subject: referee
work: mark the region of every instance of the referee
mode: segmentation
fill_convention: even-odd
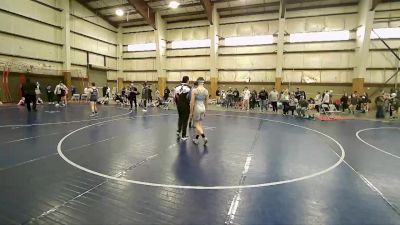
[[[188,139],[187,134],[186,136],[188,122],[190,111],[191,87],[188,84],[189,80],[189,76],[184,76],[181,85],[177,86],[175,89],[175,94],[174,98],[176,103],[179,117],[178,124],[177,137],[184,141]],[[182,137],[181,135],[182,132]]]

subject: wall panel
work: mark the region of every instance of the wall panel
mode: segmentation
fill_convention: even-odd
[[[156,70],[155,60],[143,59],[133,59],[131,60],[124,60],[123,63],[123,70]]]
[[[10,11],[21,15],[25,15],[31,18],[39,20],[51,24],[60,26],[61,21],[60,18],[60,14],[59,12],[47,7],[29,0],[1,0],[0,3],[0,8],[4,10]]]
[[[93,23],[98,24],[111,30],[117,31],[118,30],[107,22],[95,15],[89,10],[83,6],[75,0],[72,0],[70,4],[70,8],[71,14],[76,15],[92,22]]]
[[[315,32],[324,31],[347,30],[351,30],[357,27],[357,21],[358,19],[357,14],[352,14],[350,15],[341,15],[323,16],[304,18],[298,18],[292,19],[288,18],[286,21],[286,31],[289,33],[294,33]]]
[[[209,33],[208,35],[209,29],[208,27],[196,27],[194,28],[177,29],[171,30],[167,30],[166,35],[168,41],[179,40],[199,40],[208,39],[209,37]]]
[[[10,14],[4,13],[0,11],[1,22],[0,23],[0,31],[3,31],[20,35],[33,38],[55,43],[62,43],[61,34],[61,29],[44,24],[31,20]],[[29,27],[29,29],[25,28]]]
[[[250,77],[251,82],[274,82],[275,80],[275,71],[219,71],[219,81],[222,82],[247,82]]]
[[[158,80],[156,72],[125,72],[124,75],[124,80],[127,81],[156,81]]]
[[[179,82],[182,80],[183,76],[189,76],[190,81],[194,81],[198,79],[196,78],[202,77],[207,81],[211,80],[210,79],[210,72],[208,71],[187,71],[177,72],[169,71],[171,72],[167,72],[167,78],[169,82]]]
[[[71,33],[71,47],[93,52],[104,55],[114,57],[116,57],[116,46],[112,45],[86,37],[77,34]]]
[[[61,48],[58,46],[50,45],[46,43],[40,42],[12,36],[0,33],[0,43],[2,43],[0,46],[0,52],[15,55],[19,55],[23,56],[43,59],[50,60],[61,61]]]

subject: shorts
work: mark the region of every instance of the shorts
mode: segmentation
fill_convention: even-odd
[[[202,121],[204,117],[205,113],[205,106],[203,105],[197,105],[195,109],[193,120],[199,122],[197,121]]]
[[[90,97],[90,100],[88,101],[93,102],[97,102],[98,99],[95,97]]]

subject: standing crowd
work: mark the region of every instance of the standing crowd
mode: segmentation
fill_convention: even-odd
[[[372,102],[376,104],[376,118],[384,118],[387,111],[391,120],[398,118],[400,103],[400,91],[392,89],[388,92],[381,91],[372,101],[367,92],[360,94],[355,91],[349,95],[347,92],[342,95],[333,95],[333,91],[327,91],[319,92],[313,97],[307,98],[305,91],[298,88],[294,92],[287,89],[278,92],[274,87],[269,91],[263,88],[258,92],[247,87],[240,91],[237,89],[228,88],[226,91],[219,87],[216,93],[216,103],[226,108],[232,108],[247,111],[253,111],[258,109],[262,112],[266,112],[270,110],[275,113],[282,109],[282,115],[295,115],[307,118],[313,117],[309,110],[315,110],[322,114],[333,112],[347,112],[351,114],[369,112]],[[155,92],[155,99],[153,99],[153,91],[150,85],[146,82],[142,84],[141,90],[132,83],[122,89],[120,93],[114,93],[112,97],[116,102],[124,106],[129,104],[131,112],[141,106],[145,113],[149,106],[167,109],[171,103],[177,103],[176,98],[176,93],[182,90],[174,89],[170,90],[167,86],[162,94],[157,89]],[[28,111],[31,111],[31,102],[34,112],[36,109],[36,104],[44,103],[41,97],[41,88],[38,82],[34,83],[27,79],[21,90],[23,96],[18,105],[26,105]],[[54,89],[50,84],[45,89],[46,94],[49,103],[61,107],[67,105],[67,96],[70,90],[72,95],[76,94],[76,89],[73,85],[69,89],[63,82],[59,82]],[[110,97],[110,88],[105,86],[103,88],[103,98],[99,98],[98,91],[100,89],[93,84],[91,86],[84,89],[84,94],[91,103],[95,99],[97,99],[92,109],[93,115],[97,115],[97,108],[94,108],[97,103],[108,104]]]
[[[352,114],[359,113],[365,113],[369,111],[372,102],[367,92],[360,94],[356,91],[349,95],[345,93],[340,97],[335,97],[332,90],[328,90],[321,92],[317,92],[316,96],[307,98],[306,92],[298,88],[292,92],[287,89],[279,92],[274,88],[268,92],[264,87],[257,94],[257,90],[250,90],[246,87],[241,91],[230,88],[226,91],[219,87],[216,92],[217,104],[227,108],[238,109],[244,111],[249,111],[258,109],[262,112],[267,112],[270,108],[272,112],[278,113],[278,109],[282,109],[282,115],[295,115],[295,111],[298,116],[309,118],[306,111],[315,109],[318,113],[341,112],[347,112]],[[400,91],[392,90],[389,92],[382,91],[374,100],[377,108],[376,118],[384,118],[385,111],[389,112],[390,118],[393,119],[397,118],[400,105]]]

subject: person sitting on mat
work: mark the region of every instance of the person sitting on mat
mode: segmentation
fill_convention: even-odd
[[[22,106],[26,105],[25,104],[25,97],[22,97],[18,103],[17,105]]]

